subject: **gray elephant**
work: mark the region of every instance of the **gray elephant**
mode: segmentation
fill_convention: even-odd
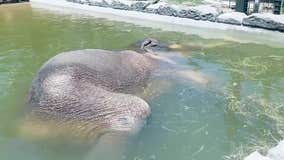
[[[137,96],[137,90],[145,88],[149,80],[153,74],[162,71],[160,66],[174,66],[177,64],[168,56],[161,56],[156,50],[154,55],[149,49],[158,46],[156,41],[150,40],[145,40],[141,47],[144,51],[142,54],[134,51],[110,51],[95,49],[90,49],[66,52],[58,55],[52,58],[42,66],[32,83],[32,85],[29,96],[29,102],[31,110],[21,130],[34,137],[64,137],[67,135],[73,137],[79,137],[80,139],[95,140],[102,137],[109,137],[103,139],[112,139],[113,135],[120,135],[115,137],[127,136],[139,131],[150,114],[151,110],[147,102]],[[193,71],[182,69],[169,71],[168,69],[174,67],[166,67],[167,76],[173,73],[177,76],[203,83],[206,79]]]
[[[132,51],[127,51],[115,52],[103,50],[91,49],[81,50],[62,53],[52,58],[44,64],[33,81],[29,97],[29,103],[31,106],[31,113],[29,116],[30,122],[37,123],[41,122],[47,124],[56,130],[57,134],[52,135],[57,136],[66,132],[70,135],[75,136],[81,136],[94,139],[106,133],[121,133],[126,134],[136,132],[151,113],[149,105],[142,99],[131,94],[138,88],[144,86],[151,73],[157,66],[156,62],[149,56]]]

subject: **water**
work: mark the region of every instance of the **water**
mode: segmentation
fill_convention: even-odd
[[[182,59],[178,62],[195,71],[203,73],[209,77],[209,83],[205,86],[189,81],[184,81],[177,79],[169,79],[163,83],[153,84],[151,88],[160,88],[158,94],[154,94],[149,100],[152,110],[152,114],[147,124],[139,134],[130,141],[126,148],[122,159],[131,160],[170,160],[174,159],[181,160],[218,160],[231,158],[235,159],[239,156],[244,156],[258,146],[262,149],[271,146],[283,137],[284,121],[283,105],[284,99],[284,48],[274,48],[264,45],[249,43],[239,43],[227,41],[220,39],[203,39],[194,35],[185,35],[174,32],[165,32],[155,29],[139,27],[134,25],[84,17],[54,14],[41,10],[31,9],[29,5],[21,5],[19,6],[0,6],[0,13],[0,160],[7,160],[19,159],[28,160],[63,160],[92,159],[92,147],[83,144],[43,141],[34,141],[23,138],[18,134],[18,129],[23,117],[25,110],[27,93],[34,75],[43,63],[56,54],[64,51],[88,48],[98,48],[112,50],[118,50],[133,49],[136,42],[147,37],[153,37],[169,44],[177,44],[182,47],[176,51],[182,55]]]

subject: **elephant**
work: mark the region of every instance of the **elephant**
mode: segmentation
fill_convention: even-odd
[[[150,107],[146,101],[132,94],[137,88],[145,86],[146,81],[150,77],[151,71],[158,67],[153,58],[133,51],[121,51],[117,52],[97,49],[87,49],[62,53],[52,58],[43,65],[32,82],[28,100],[31,110],[29,117],[30,121],[35,125],[34,121],[52,124],[52,128],[58,132],[57,136],[64,132],[68,132],[69,135],[76,136],[78,135],[87,138],[95,139],[106,133],[121,133],[128,134],[135,133],[142,125],[149,116],[151,112]]]
[[[153,75],[163,73],[162,66],[166,66],[166,75],[172,75],[173,73],[177,76],[203,83],[207,83],[206,79],[195,72],[183,69],[167,71],[177,64],[169,57],[161,55],[158,51],[150,48],[160,48],[158,41],[146,39],[142,44],[140,48],[143,52],[138,52],[130,50],[118,51],[112,51],[97,49],[88,49],[64,52],[55,56],[46,62],[40,69],[33,80],[28,99],[29,106],[29,113],[21,130],[25,133],[29,134],[33,137],[66,137],[66,134],[73,139],[93,140],[104,139],[113,139],[109,137],[127,137],[136,133],[141,129],[147,120],[151,113],[151,109],[148,103],[144,99],[139,97],[137,91],[145,88]],[[169,50],[167,47],[164,51]]]

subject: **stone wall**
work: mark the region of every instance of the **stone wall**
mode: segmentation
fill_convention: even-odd
[[[209,5],[191,6],[170,4],[165,2],[159,2],[155,4],[149,1],[145,0],[132,0],[134,1],[126,0],[66,0],[66,1],[88,5],[93,6],[106,7],[115,9],[126,10],[130,10],[134,11],[150,13],[168,16],[173,16],[183,18],[188,18],[190,19],[208,21],[222,23],[237,25],[241,25],[246,26],[260,28],[284,32],[284,15],[274,15],[269,13],[263,14],[253,14],[248,16],[243,13],[236,12],[220,13],[223,12],[216,8]]]

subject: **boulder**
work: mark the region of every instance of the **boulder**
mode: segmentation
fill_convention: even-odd
[[[201,13],[193,7],[181,6],[179,6],[178,11],[178,17],[184,18],[188,18],[197,20],[201,20]]]
[[[215,21],[218,14],[219,14],[216,8],[214,7],[212,7],[208,5],[198,5],[200,6],[192,7],[191,6],[190,14],[197,15],[199,15],[199,18],[202,20]]]
[[[271,160],[271,159],[260,154],[260,153],[256,151],[250,154],[250,155],[243,159],[246,160]]]
[[[175,17],[179,14],[177,14],[178,12],[175,5],[171,5],[165,4],[167,5],[160,5],[158,9],[157,10],[157,14],[169,16],[175,16]]]
[[[68,2],[80,3],[80,0],[65,0]]]
[[[177,16],[183,18],[191,18],[189,16],[189,12],[188,12],[190,9],[190,7],[182,6],[178,6],[177,11]]]
[[[71,2],[83,4],[87,3],[88,0],[68,0],[66,1]]]
[[[131,10],[139,11],[144,12],[146,8],[150,5],[150,2],[146,1],[138,1],[136,2],[131,4],[130,9],[131,7]]]
[[[272,30],[276,30],[284,32],[284,15],[274,15],[270,13],[262,14],[256,13],[249,16],[243,20],[243,25],[248,26],[262,28]]]
[[[247,17],[247,15],[243,13],[239,12],[233,12],[229,13],[226,13],[222,14],[217,17],[217,22],[221,23],[232,24],[238,25],[242,25],[243,19]]]
[[[284,160],[284,140],[282,141],[275,147],[271,148],[268,152],[267,157],[268,157],[273,160]]]
[[[266,156],[261,155],[260,153],[256,151],[252,153],[248,156],[243,159],[246,160],[284,160],[284,140],[280,141],[278,145],[275,147],[271,148],[268,152]]]
[[[149,9],[151,13],[154,13],[162,15],[173,16],[184,18],[188,18],[197,20],[214,21],[215,21],[216,17],[218,14],[217,9],[213,7],[211,7],[207,5],[202,5],[194,7],[191,7],[183,5],[170,5],[166,3],[157,3],[159,4],[151,5],[147,8],[148,11]]]
[[[123,10],[130,10],[131,6],[134,2],[133,1],[123,0],[114,0],[110,5],[111,8]]]
[[[206,5],[202,5],[194,7],[190,7],[181,5],[182,6],[179,6],[171,7],[177,10],[177,16],[183,18],[189,18],[197,20],[214,21],[215,21],[218,14],[218,12],[216,8]]]
[[[153,13],[158,14],[158,9],[161,7],[167,6],[169,5],[165,2],[160,2],[158,3],[149,5],[145,10],[145,12],[149,13]]]
[[[94,6],[105,7],[110,7],[110,6],[109,2],[108,2],[104,0],[88,0],[87,4],[88,2],[88,5]]]

